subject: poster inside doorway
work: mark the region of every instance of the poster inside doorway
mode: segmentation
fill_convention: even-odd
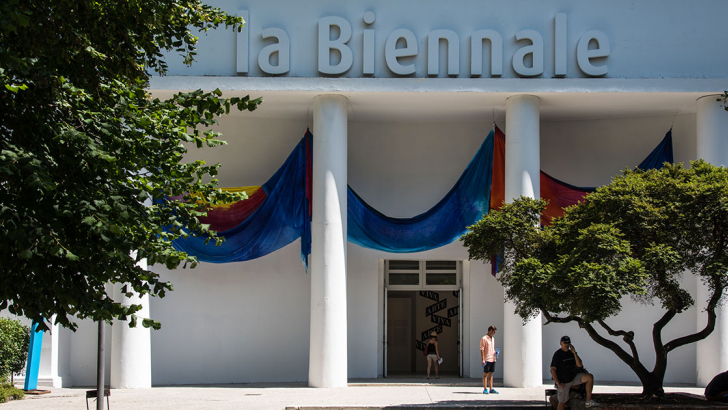
[[[459,375],[458,343],[459,333],[459,317],[458,291],[442,291],[424,290],[422,291],[389,291],[387,299],[387,325],[388,345],[387,366],[389,375],[421,373],[426,373],[427,361],[423,353],[429,336],[433,331],[437,332],[439,352],[444,361],[440,366],[440,373],[447,375]]]

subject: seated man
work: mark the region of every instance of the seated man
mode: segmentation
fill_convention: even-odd
[[[572,386],[577,386],[583,383],[586,385],[586,397],[585,406],[590,407],[598,405],[591,397],[593,386],[593,375],[588,373],[582,373],[577,370],[583,366],[583,364],[570,340],[569,336],[563,336],[560,341],[561,348],[554,353],[552,360],[550,369],[551,375],[557,386],[557,390],[558,410],[564,410],[566,403],[569,399],[569,392]]]
[[[728,403],[728,370],[715,376],[711,381],[706,387],[704,394],[707,400]]]

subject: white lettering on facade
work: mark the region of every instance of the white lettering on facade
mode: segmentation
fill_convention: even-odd
[[[567,75],[567,28],[566,13],[559,13],[555,15],[554,34],[554,75],[558,77],[562,77]]]
[[[605,75],[608,71],[606,64],[599,66],[592,65],[591,59],[608,57],[610,54],[610,45],[605,33],[597,30],[590,30],[583,34],[580,39],[577,46],[577,63],[581,71],[590,76],[598,76]],[[588,49],[593,40],[597,44],[595,49]]]
[[[267,74],[276,75],[284,74],[288,72],[290,68],[290,42],[287,33],[283,30],[279,28],[270,28],[262,30],[262,39],[275,38],[278,42],[268,45],[261,50],[258,57],[258,64],[261,70]],[[278,65],[271,65],[271,59],[274,55],[278,55]]]
[[[375,49],[375,30],[371,29],[364,29],[363,38],[363,75],[373,75],[375,66],[374,64],[375,58],[374,59]],[[373,12],[369,11],[363,15],[363,20],[366,25],[372,25],[375,21],[376,16]]]
[[[326,16],[318,20],[318,44],[317,57],[319,73],[333,76],[345,74],[353,67],[354,57],[350,41],[353,37],[352,25],[345,18],[337,16]],[[489,61],[489,77],[499,77],[503,75],[504,63],[504,44],[502,34],[492,29],[479,29],[470,34],[470,77],[483,77],[484,66]],[[419,42],[414,32],[408,29],[398,28],[389,33],[384,44],[385,67],[396,76],[411,76],[417,72],[415,61],[419,53]],[[460,36],[455,30],[437,29],[427,33],[427,76],[440,76],[440,65],[444,57],[440,51],[446,50],[447,76],[455,77],[467,74],[460,72]],[[511,65],[514,73],[521,77],[536,77],[544,74],[544,56],[545,48],[542,34],[536,30],[526,29],[515,32],[514,38],[520,47],[512,54]],[[582,73],[588,76],[603,76],[609,71],[605,60],[610,54],[609,40],[603,31],[589,30],[580,36],[575,52],[577,66]],[[270,75],[288,74],[291,68],[292,45],[288,34],[283,28],[266,28],[260,32],[263,40],[274,39],[275,43],[264,45],[258,55],[258,66],[263,73]],[[367,11],[361,16],[364,24],[361,34],[361,76],[374,76],[377,52],[375,23],[376,17],[373,11]],[[568,58],[567,13],[556,13],[553,20],[553,53],[554,58],[553,73],[554,77],[565,77],[568,73]],[[250,27],[247,23],[237,35],[236,71],[240,74],[249,74]],[[248,22],[249,12],[241,9],[238,14]],[[300,41],[301,36],[294,36],[294,40]]]
[[[389,70],[398,75],[410,75],[416,72],[414,63],[404,65],[399,63],[398,59],[401,57],[409,57],[418,55],[418,45],[415,35],[410,30],[404,29],[395,29],[388,37],[385,46],[385,60]],[[404,40],[404,48],[397,48],[400,39]]]
[[[490,67],[491,76],[501,76],[503,69],[503,43],[501,35],[497,32],[493,30],[478,30],[473,33],[471,37],[471,76],[481,76],[483,72],[482,68],[483,64],[483,46],[486,39],[490,42],[490,55],[491,69]]]
[[[447,72],[449,76],[457,76],[459,73],[459,38],[457,34],[450,30],[439,29],[431,31],[428,35],[428,75],[436,77],[439,73],[439,46],[440,40],[445,40],[447,45],[447,56],[448,54]]]
[[[318,40],[318,71],[324,74],[335,75],[346,73],[352,67],[353,61],[353,55],[352,51],[346,44],[351,39],[352,33],[352,29],[351,25],[346,19],[336,16],[330,16],[319,19]],[[331,54],[332,50],[336,50],[340,56],[340,60],[337,64],[331,65]],[[333,40],[331,39],[332,27],[337,27],[339,31],[339,37]]]
[[[240,74],[247,74],[249,69],[248,59],[249,61],[249,12],[245,10],[241,10],[236,14],[244,19],[245,23],[241,30],[236,37],[236,72]]]
[[[512,66],[515,72],[520,75],[529,77],[541,75],[543,72],[543,39],[540,33],[534,30],[521,30],[516,33],[515,37],[517,41],[528,40],[532,44],[519,48],[514,54],[512,62]],[[526,57],[531,55],[531,67],[526,67]]]

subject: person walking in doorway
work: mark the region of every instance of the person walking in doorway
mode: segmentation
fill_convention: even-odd
[[[489,326],[487,334],[481,339],[480,348],[483,370],[483,394],[499,394],[493,387],[493,375],[495,368],[496,361],[495,342],[494,336],[497,330],[496,326]],[[488,390],[488,385],[490,386]]]
[[[434,363],[434,365],[436,378],[439,379],[439,365],[438,361],[440,360],[439,350],[437,338],[437,333],[433,331],[430,336],[425,347],[426,351],[427,363],[427,379],[430,379],[431,368]]]

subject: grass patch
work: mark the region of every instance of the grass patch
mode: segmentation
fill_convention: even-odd
[[[0,403],[6,402],[10,399],[18,400],[24,398],[24,391],[21,389],[15,387],[8,383],[9,384],[4,384],[0,385]]]

